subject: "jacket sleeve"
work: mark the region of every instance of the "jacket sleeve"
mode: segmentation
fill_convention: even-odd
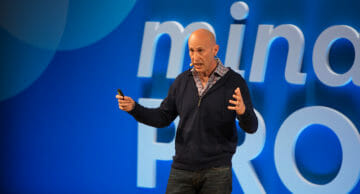
[[[237,119],[239,120],[239,125],[245,132],[250,133],[254,133],[257,131],[258,125],[258,121],[255,113],[253,107],[250,96],[249,90],[246,84],[245,80],[242,79],[242,81],[240,84],[240,89],[241,93],[245,106],[245,111],[243,115],[237,115]]]
[[[175,97],[176,94],[174,86],[175,84],[173,83],[169,90],[168,95],[162,102],[159,108],[148,108],[141,105],[136,102],[135,101],[135,105],[134,109],[129,112],[137,121],[153,127],[160,128],[165,127],[171,124],[172,121],[177,117],[178,113],[176,108]]]

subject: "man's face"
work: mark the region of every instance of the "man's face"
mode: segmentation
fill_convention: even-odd
[[[191,36],[188,43],[189,49],[189,55],[191,59],[191,61],[195,69],[198,73],[207,73],[211,72],[214,64],[214,56],[216,55],[218,47],[217,45],[208,41],[208,38],[200,36]]]

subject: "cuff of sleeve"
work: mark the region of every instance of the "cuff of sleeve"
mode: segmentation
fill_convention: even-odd
[[[245,108],[245,110],[244,114],[240,115],[237,114],[237,118],[239,121],[242,120],[249,118],[249,117],[251,114],[249,109],[247,108]]]

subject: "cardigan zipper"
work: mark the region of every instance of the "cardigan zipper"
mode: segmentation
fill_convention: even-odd
[[[201,101],[203,97],[203,95],[199,97],[198,106],[199,107],[200,107]]]

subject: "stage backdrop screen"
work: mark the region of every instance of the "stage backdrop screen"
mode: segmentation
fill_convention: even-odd
[[[138,123],[133,117],[119,109],[115,96],[118,88],[144,106],[157,107],[166,96],[169,88],[178,74],[190,68],[187,41],[190,33],[202,27],[213,32],[220,47],[218,56],[224,64],[242,75],[247,82],[259,124],[257,134],[246,134],[238,127],[239,140],[237,150],[232,160],[233,182],[233,193],[360,193],[359,177],[360,173],[360,26],[360,1],[356,0],[256,0],[235,1],[229,0],[128,0],[56,1],[0,0],[0,193],[165,193],[174,152],[174,139],[178,118],[167,128],[155,128]]]

